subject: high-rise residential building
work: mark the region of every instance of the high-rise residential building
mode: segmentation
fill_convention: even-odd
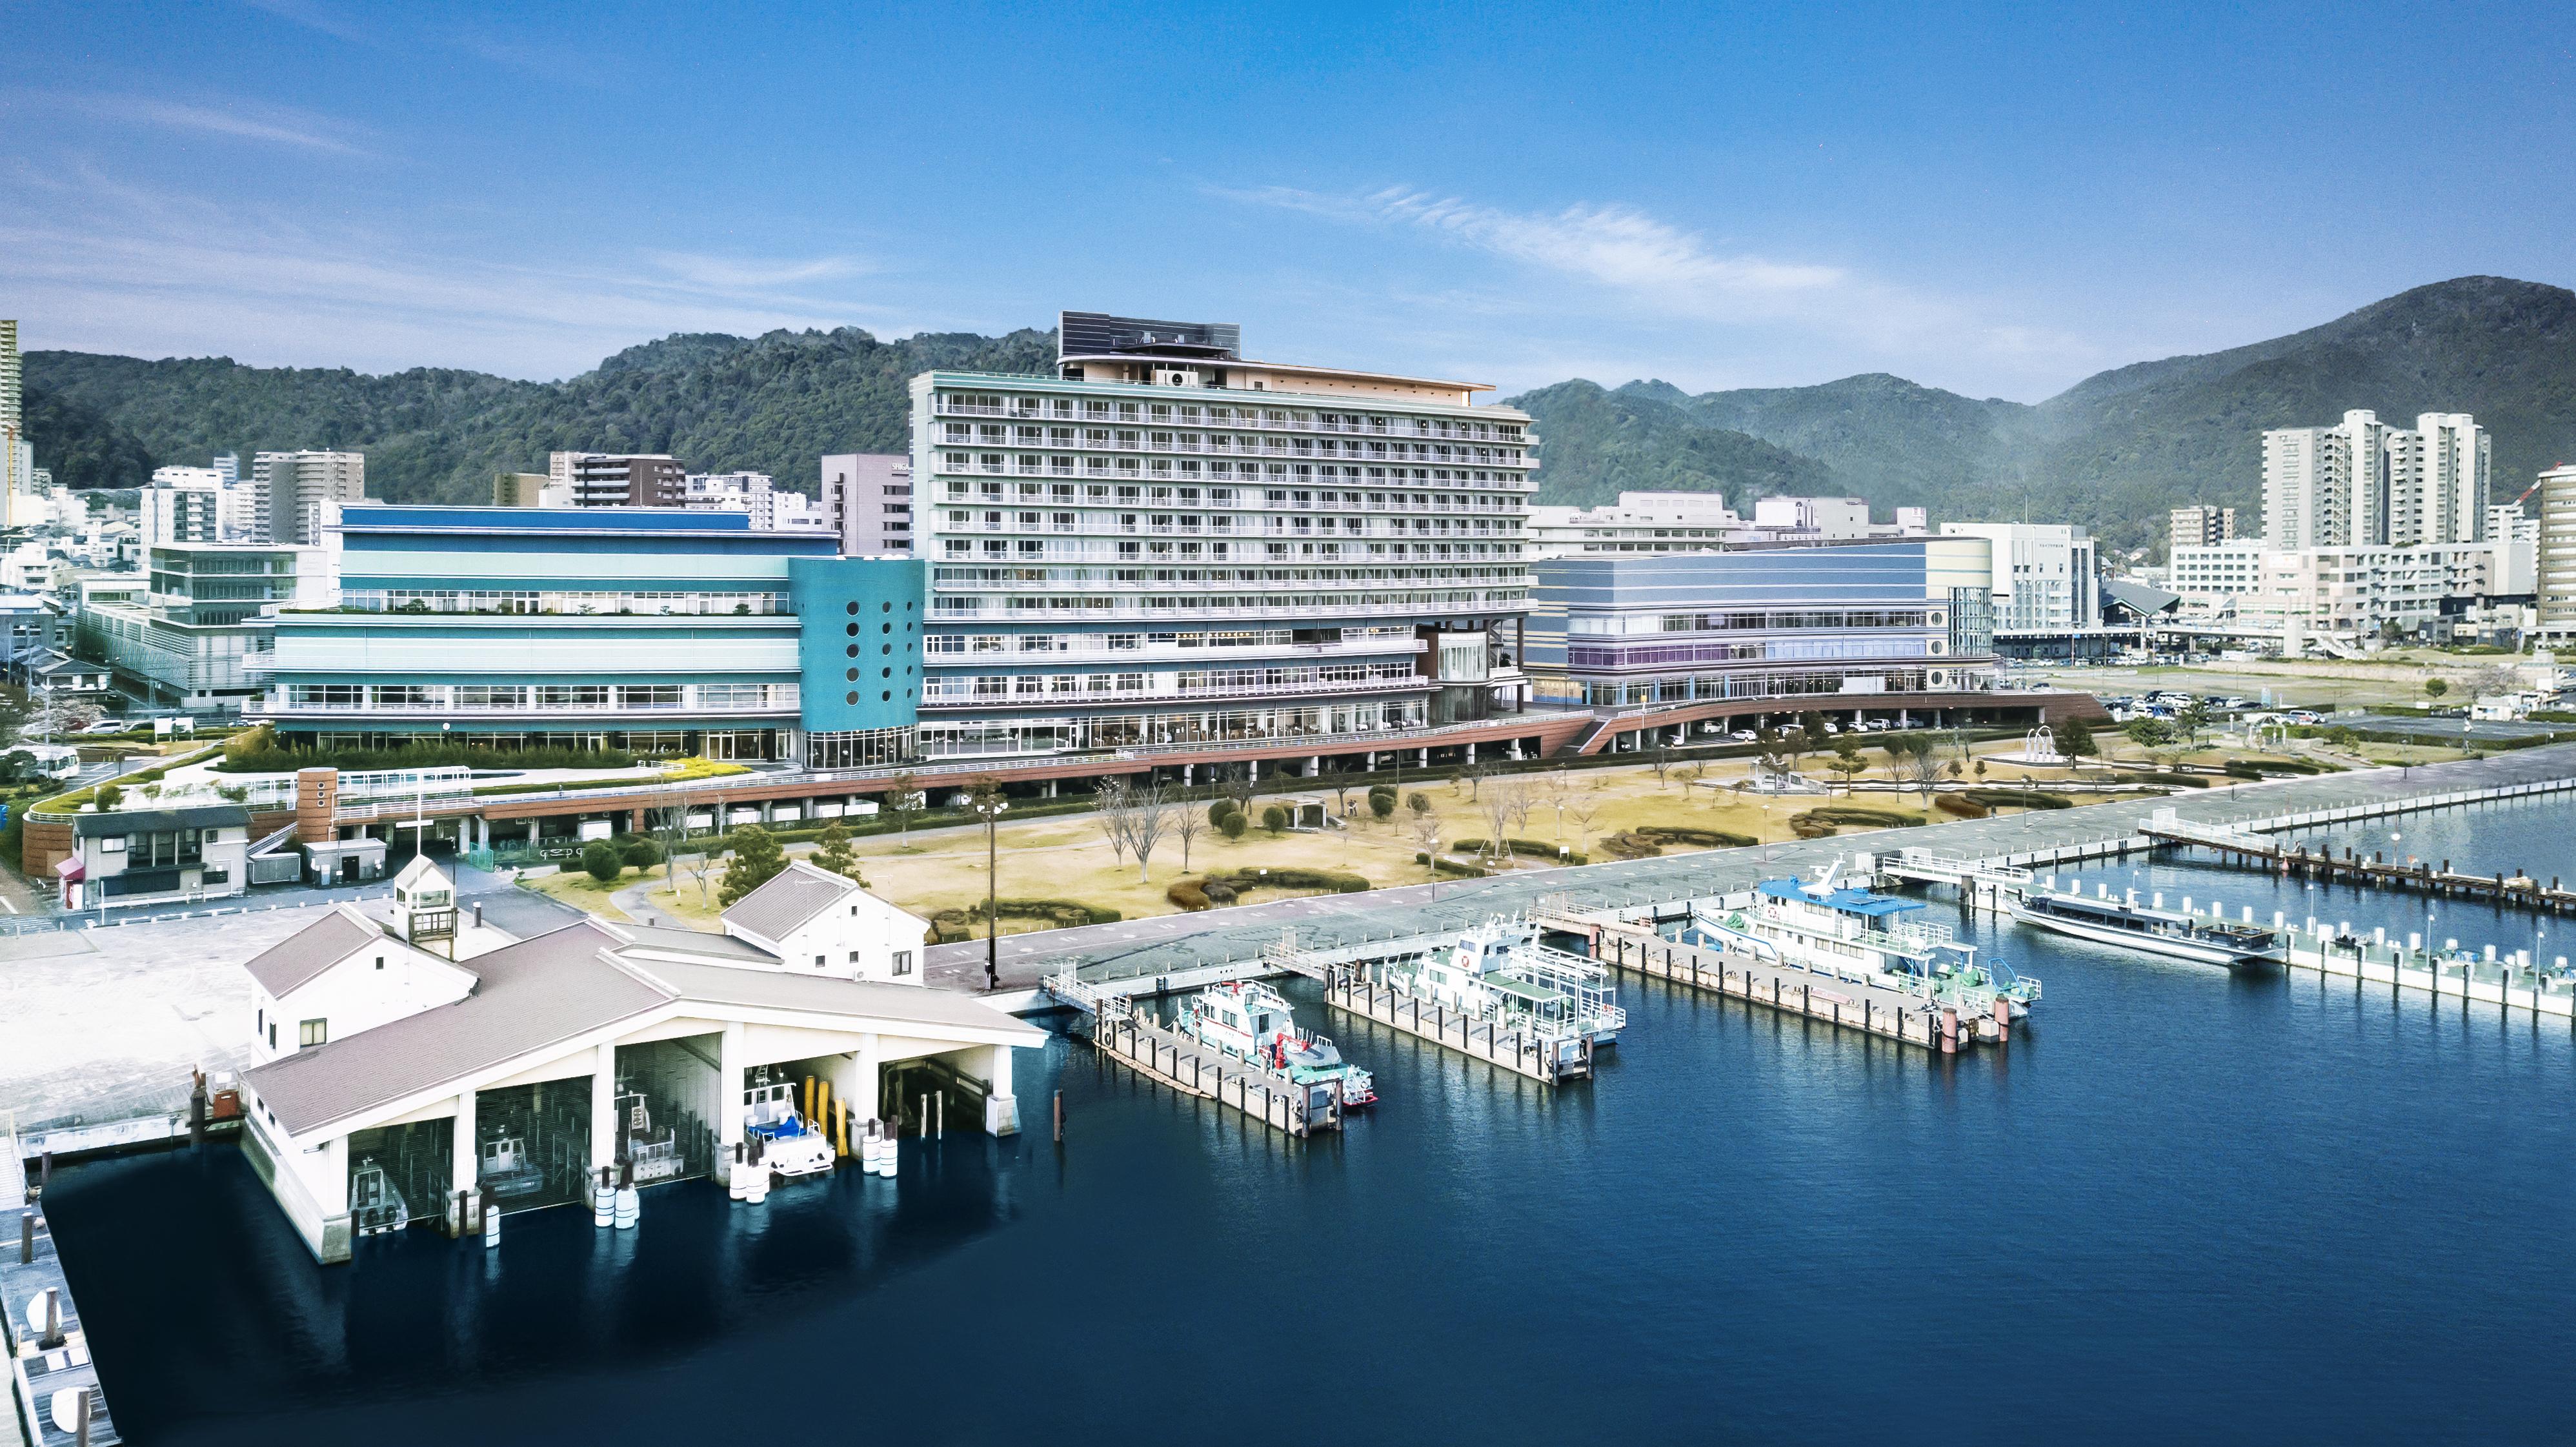
[[[2538,535],[2536,568],[2541,632],[2556,641],[2576,638],[2576,464],[2561,464],[2540,473],[2537,480]]]
[[[2471,542],[2483,539],[2490,496],[2491,439],[2469,414],[2421,413],[2414,431],[2423,519],[2420,531],[2401,536],[2391,519],[2390,544]]]
[[[2086,528],[2067,525],[1950,522],[1940,525],[1943,537],[1979,537],[1988,541],[1993,623],[1997,634],[2065,634],[2099,627],[2101,619],[2096,547]]]
[[[831,529],[839,536],[844,554],[854,556],[914,552],[911,457],[898,454],[834,454],[821,457],[819,503]]]
[[[1523,529],[1536,454],[1525,412],[1472,403],[1480,384],[1247,360],[1234,326],[1064,313],[1056,378],[933,371],[913,379],[912,476],[925,515],[930,604],[920,743],[925,757],[1041,755],[1116,748],[1311,743],[1319,755],[1439,724],[1482,718],[1521,701],[1520,624],[1529,593]]]
[[[365,500],[363,453],[345,451],[261,452],[255,455],[252,485],[255,498],[250,541],[272,544],[318,545],[340,506]]]
[[[2234,540],[2237,536],[2237,512],[2235,508],[2204,504],[2172,509],[2169,516],[2169,551],[2208,546]]]
[[[212,460],[213,468],[220,476],[221,480],[226,487],[236,486],[241,480],[238,454],[226,453],[215,455]]]
[[[554,452],[549,454],[549,480],[566,491],[571,506],[681,507],[685,504],[686,480],[684,468],[669,455],[615,454],[580,452]]]
[[[138,528],[143,545],[178,543],[213,543],[223,541],[221,510],[225,490],[213,469],[168,467],[155,470],[151,485],[138,491]]]
[[[35,501],[43,491],[36,485],[33,446],[25,431],[22,402],[22,364],[16,319],[0,319],[0,527],[23,527],[40,521]]]
[[[2413,430],[2383,425],[2370,410],[2354,410],[2335,427],[2268,429],[2263,435],[2263,485],[2266,539],[2276,547],[2400,546],[2480,540],[2488,501],[2490,446],[2486,432],[2467,414],[2421,413]]]
[[[540,507],[548,505],[547,492],[555,485],[547,474],[508,472],[496,472],[493,481],[492,505],[498,507]],[[559,489],[558,496],[568,496]]]
[[[2540,536],[2540,519],[2514,503],[2490,503],[2486,509],[2484,540],[2496,542],[2519,542],[2538,543]]]

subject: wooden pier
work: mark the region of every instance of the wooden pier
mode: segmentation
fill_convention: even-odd
[[[2546,885],[2522,872],[2482,876],[2453,871],[2447,858],[2437,867],[2429,862],[2392,863],[2378,852],[2366,859],[2348,847],[2339,858],[2327,848],[2277,842],[2238,830],[2156,821],[2141,827],[2145,834],[2159,842],[2208,849],[2225,862],[2299,878],[2395,889],[2438,897],[2514,906],[2558,914],[2576,910],[2576,892],[2564,888],[2555,876]]]
[[[1252,1065],[1181,1035],[1148,1016],[1140,1015],[1125,999],[1113,996],[1100,999],[1092,1011],[1094,1047],[1139,1073],[1188,1094],[1210,1099],[1296,1137],[1341,1126],[1338,1086],[1301,1085],[1282,1074]]]
[[[1492,1019],[1454,1010],[1375,980],[1359,969],[1335,968],[1325,974],[1326,1004],[1485,1061],[1497,1067],[1551,1085],[1591,1075],[1593,1041],[1587,1036],[1541,1036],[1521,1030],[1501,1030]]]
[[[1981,1038],[1997,1043],[2008,1042],[2009,1024],[1991,1017],[1962,1015],[1956,1007],[1939,1006],[1908,992],[1778,964],[1766,964],[1724,951],[1708,950],[1660,939],[1638,940],[1625,931],[1604,931],[1608,952],[1595,955],[1603,963],[1654,978],[1747,1001],[1756,1005],[1951,1054]]]

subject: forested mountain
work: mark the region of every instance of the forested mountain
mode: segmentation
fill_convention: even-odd
[[[1548,483],[1562,472],[1582,481],[1587,501],[1600,487],[1591,437],[1653,436],[1649,456],[1698,455],[1707,445],[1674,421],[1717,435],[1740,434],[1828,468],[1831,491],[1866,497],[1881,508],[1925,503],[1938,518],[2080,522],[2119,547],[2152,546],[2171,507],[2200,501],[2260,510],[2260,432],[2267,427],[2333,424],[2345,410],[2364,407],[2405,426],[2424,410],[2473,412],[2493,436],[2495,497],[2510,501],[2540,469],[2576,457],[2576,294],[2560,287],[2474,276],[2415,289],[2310,330],[2229,351],[2143,363],[2099,374],[2036,406],[1962,397],[1883,375],[1858,376],[1817,386],[1685,394],[1663,382],[1633,382],[1611,391],[1565,383],[1513,399],[1536,415]],[[1752,496],[1793,489],[1770,485],[1767,466],[1716,480],[1742,508]]]
[[[2102,373],[2039,405],[1972,399],[1878,373],[1807,387],[1686,394],[1666,383],[1568,381],[1511,399],[1538,419],[1542,501],[1603,502],[1622,489],[1721,490],[1743,508],[1757,495],[1806,492],[1865,496],[1880,508],[1926,504],[1937,518],[2083,522],[2116,546],[2149,546],[2161,536],[2166,509],[2195,501],[2259,508],[2259,431],[2270,426],[2329,424],[2354,407],[2409,425],[2422,410],[2471,411],[2491,430],[2498,499],[2514,497],[2539,469],[2576,456],[2576,292],[2528,282],[2474,276],[2418,288],[2307,331],[2228,351],[2147,362]],[[629,349],[562,383],[533,383],[440,368],[371,377],[343,370],[250,368],[224,359],[158,360],[40,351],[26,357],[29,427],[42,465],[71,486],[138,486],[156,463],[202,464],[214,452],[309,447],[364,449],[371,492],[393,500],[479,500],[496,470],[541,470],[551,449],[670,452],[694,470],[754,469],[809,489],[822,453],[905,449],[908,378],[931,367],[1039,374],[1052,369],[1053,332],[923,335],[890,343],[847,329],[761,336],[676,335]]]
[[[364,450],[370,493],[396,502],[487,500],[495,471],[543,471],[549,450],[669,452],[695,471],[756,470],[811,492],[820,456],[829,452],[906,450],[909,378],[932,367],[1039,374],[1053,369],[1053,332],[1020,331],[998,338],[947,333],[884,343],[857,329],[761,336],[676,335],[622,351],[583,375],[558,383],[522,382],[469,371],[426,368],[375,377],[340,369],[263,369],[216,358],[159,361],[43,350],[26,356],[31,435],[41,465],[69,486],[139,486],[155,464],[201,465],[215,453],[304,448]]]

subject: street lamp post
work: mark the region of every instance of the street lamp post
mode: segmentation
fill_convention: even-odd
[[[987,960],[987,990],[998,990],[998,941],[997,828],[998,818],[1008,810],[1008,802],[997,782],[988,779],[979,782],[970,800],[970,808],[986,822],[988,847]]]

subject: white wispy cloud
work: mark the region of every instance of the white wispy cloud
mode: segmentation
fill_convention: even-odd
[[[858,256],[768,257],[654,251],[619,262],[512,262],[449,254],[361,226],[341,226],[125,184],[88,168],[41,172],[22,166],[0,177],[0,291],[12,296],[39,344],[154,355],[219,353],[267,363],[340,364],[372,369],[425,365],[467,366],[540,377],[567,375],[637,341],[678,331],[750,332],[857,325],[890,336],[920,329],[913,320],[832,292],[831,283],[878,272],[873,262]]]
[[[365,157],[370,153],[357,141],[362,132],[345,122],[301,109],[260,102],[197,103],[167,98],[114,93],[42,93],[28,98],[57,113],[68,112],[111,123],[208,134],[351,157]]]
[[[1961,353],[2078,365],[2096,357],[2095,345],[2066,333],[2020,323],[2000,308],[1914,289],[1846,266],[1728,249],[1631,205],[1579,203],[1553,210],[1515,211],[1400,185],[1349,195],[1264,185],[1210,190],[1239,203],[1305,214],[1344,224],[1420,233],[1445,245],[1477,252],[1572,286],[1548,308],[1616,306],[1650,327],[1694,324],[1731,336],[1730,329],[1790,329],[1842,338],[1889,365]],[[1524,297],[1511,305],[1547,306]]]

